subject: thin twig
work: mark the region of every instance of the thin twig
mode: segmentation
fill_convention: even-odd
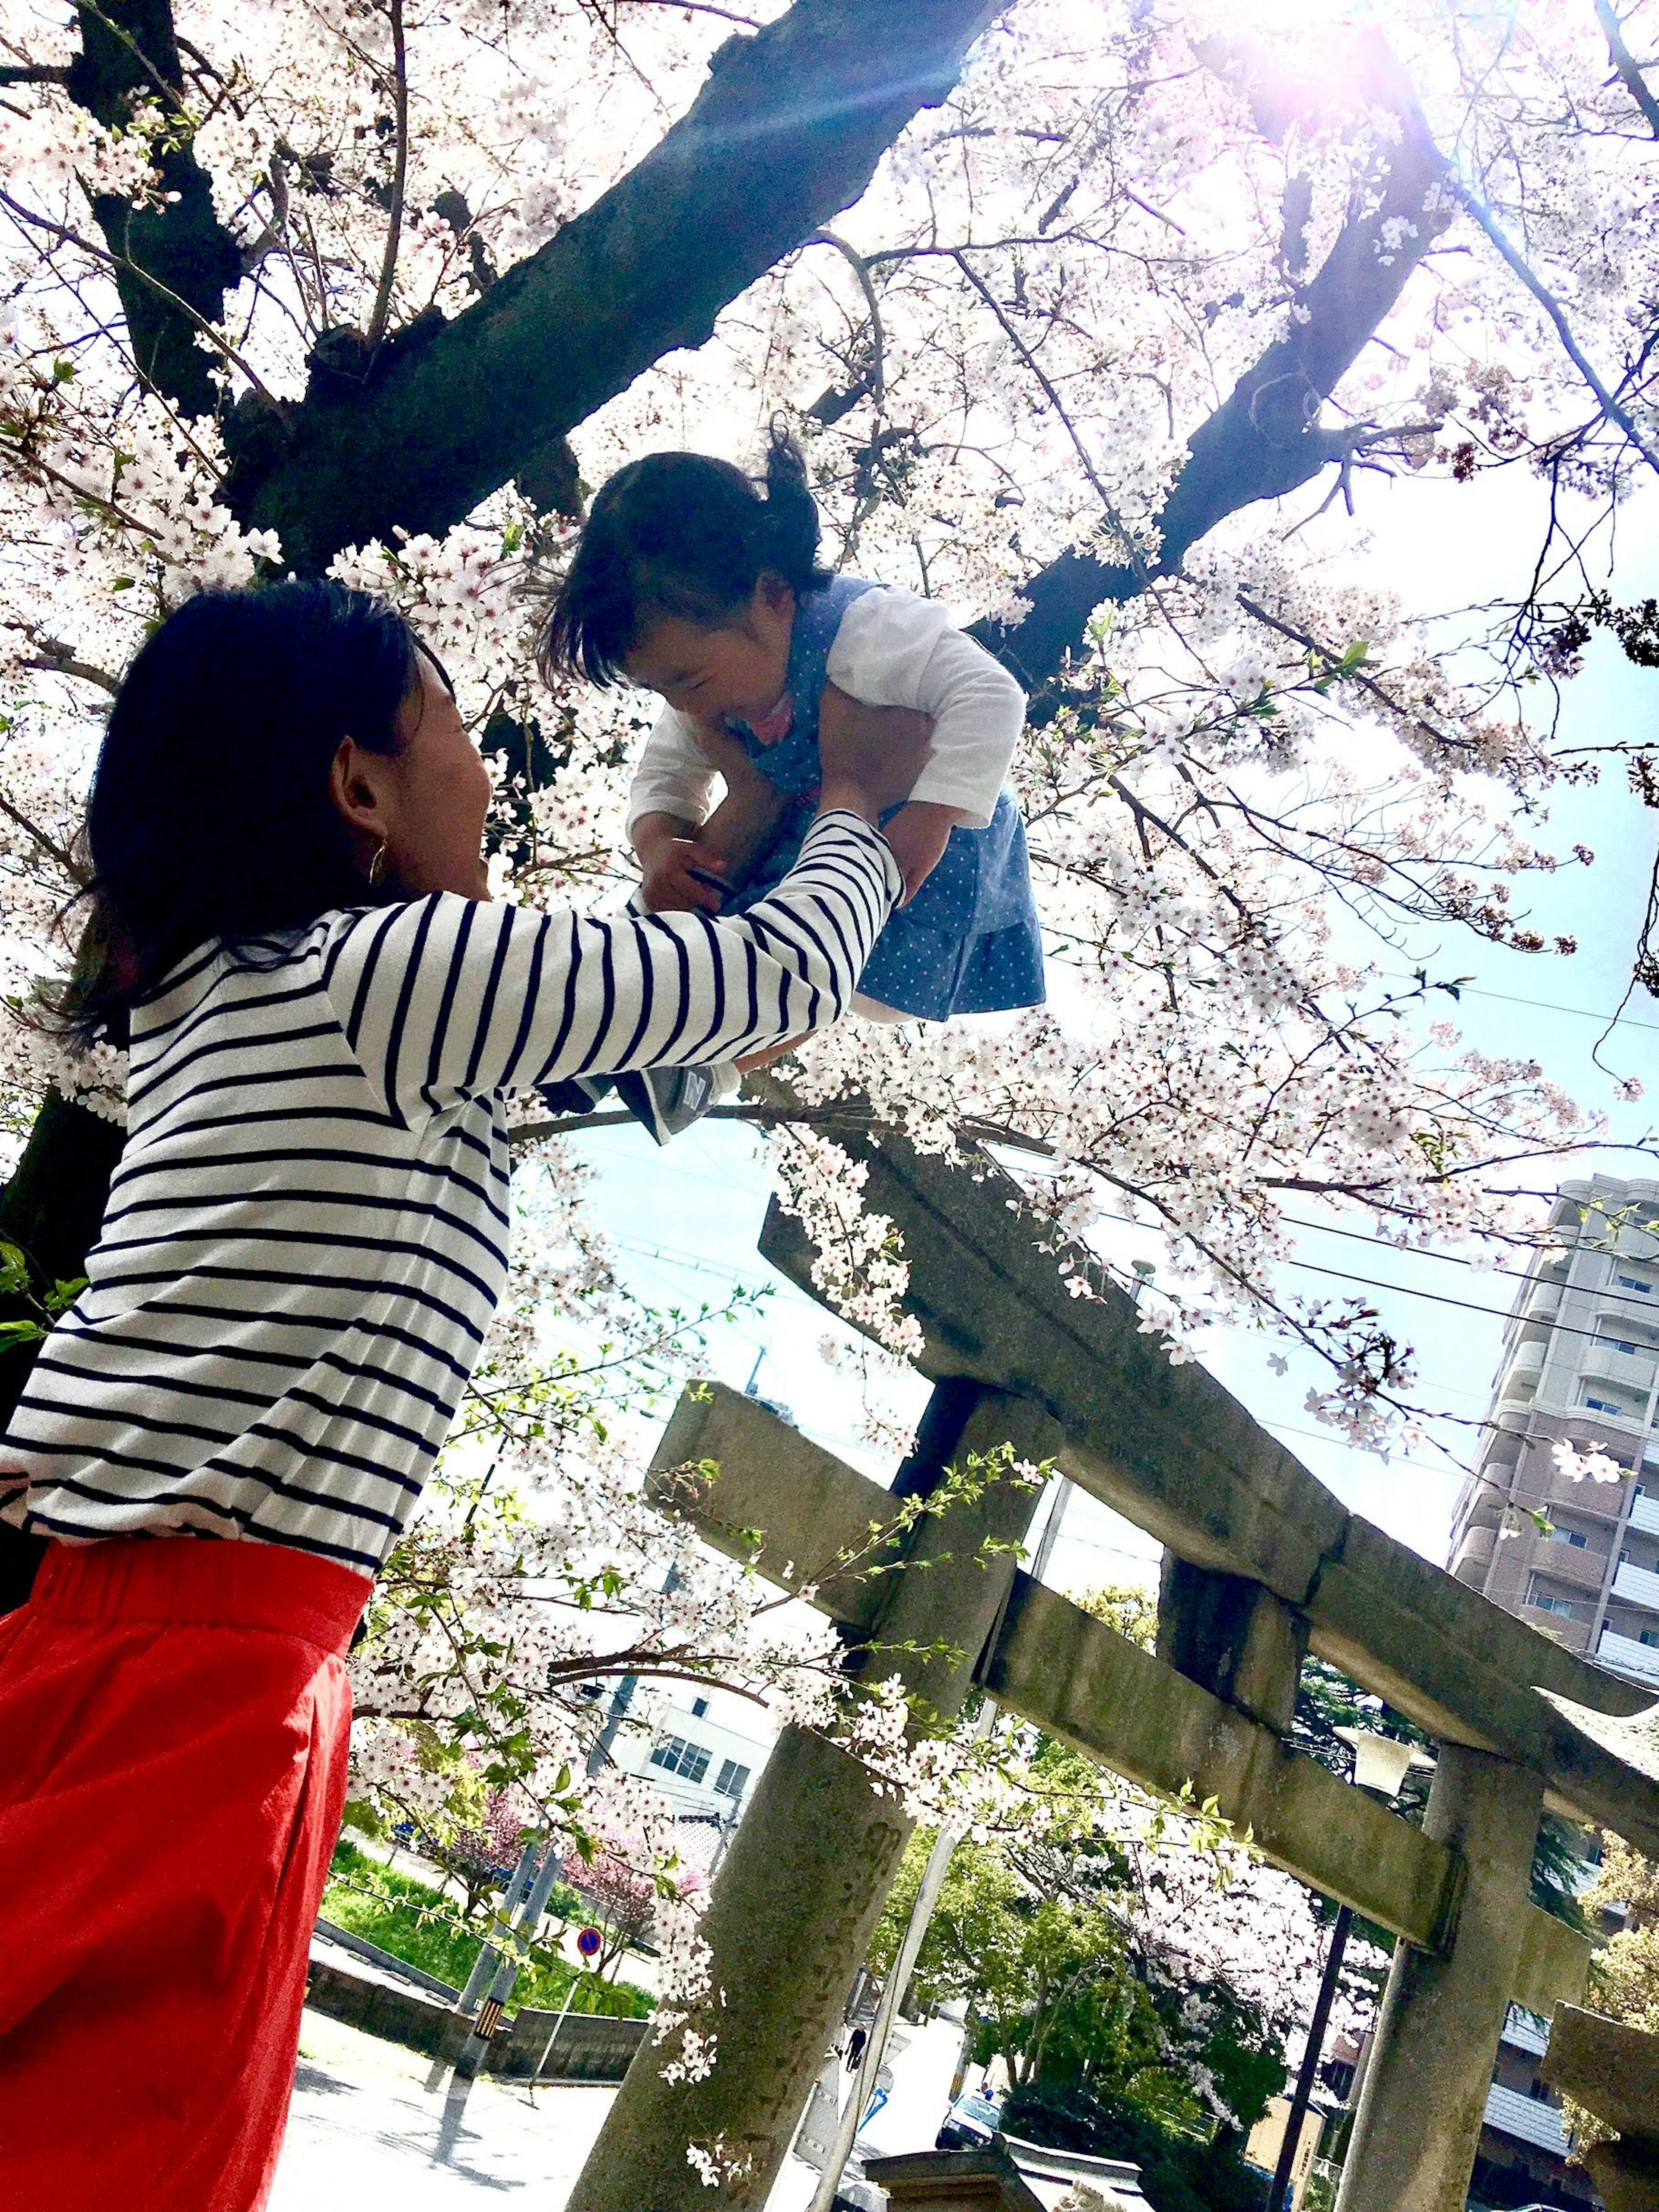
[[[884,408],[885,397],[884,374],[884,333],[878,299],[866,260],[849,243],[829,230],[818,230],[802,243],[806,246],[823,243],[838,251],[853,268],[863,291],[872,323],[874,350],[871,370],[871,396],[878,412]]]
[[[41,229],[112,269],[126,270],[137,277],[185,317],[270,405],[279,420],[286,422],[288,410],[286,406],[209,319],[148,269],[129,258],[111,252],[75,230],[25,206],[3,191],[0,191],[0,204],[21,223]]]
[[[1137,563],[1133,541],[1118,516],[1115,507],[1059,393],[1036,358],[1011,323],[1003,308],[959,249],[950,257],[994,314],[1003,331],[1041,387],[1066,432],[1088,479],[1100,500],[1106,516],[1125,547],[1131,562]]]
[[[391,0],[394,66],[393,94],[395,131],[394,164],[387,235],[380,276],[366,338],[366,353],[371,362],[385,335],[397,266],[404,204],[408,149],[408,86],[403,0]]]
[[[1606,386],[1577,341],[1562,307],[1499,225],[1493,213],[1470,188],[1459,183],[1456,188],[1463,204],[1509,267],[1540,306],[1555,329],[1565,352],[1596,399],[1604,415],[1615,422],[1650,466],[1659,473],[1659,453],[1648,441],[1625,405]]]

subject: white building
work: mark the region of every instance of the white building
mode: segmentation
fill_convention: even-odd
[[[1569,1646],[1640,1682],[1659,1686],[1659,1437],[1655,1437],[1659,1377],[1659,1182],[1597,1176],[1562,1185],[1552,1216],[1557,1246],[1535,1255],[1514,1303],[1475,1474],[1460,1500],[1454,1527],[1450,1568],[1459,1578]],[[1615,1484],[1572,1480],[1554,1467],[1551,1447],[1559,1440],[1605,1453],[1622,1471]]]
[[[619,1768],[644,1776],[680,1816],[715,1816],[722,1825],[733,1826],[776,1735],[765,1716],[726,1692],[696,1692],[690,1686],[635,1688],[626,1701],[608,1750]],[[611,1700],[615,1718],[620,1691]]]

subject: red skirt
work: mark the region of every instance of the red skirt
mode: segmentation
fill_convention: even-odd
[[[250,2212],[268,2194],[287,2121],[307,1968],[308,1944],[343,1805],[351,1698],[342,1657],[371,1587],[361,1574],[289,1548],[246,1541],[175,1539],[51,1547],[29,1604],[0,1620],[0,2172],[5,2200],[41,2212]]]

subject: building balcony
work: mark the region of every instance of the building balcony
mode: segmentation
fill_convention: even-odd
[[[1606,1577],[1609,1554],[1586,1546],[1575,1547],[1559,1536],[1538,1541],[1530,1563],[1540,1573],[1569,1584],[1575,1589],[1599,1594]]]
[[[1591,1619],[1595,1608],[1592,1601],[1586,1598],[1559,1601],[1571,1606],[1571,1611],[1565,1612],[1541,1606],[1532,1599],[1523,1598],[1516,1608],[1519,1618],[1569,1650],[1583,1652],[1588,1650]]]
[[[1541,1340],[1517,1344],[1504,1367],[1497,1392],[1499,1403],[1519,1404],[1530,1403],[1535,1394],[1546,1349],[1545,1342]]]
[[[1484,2123],[1501,2134],[1564,2158],[1571,2144],[1559,2108],[1522,2093],[1493,2083],[1488,2090]]]
[[[1619,1565],[1613,1586],[1613,1595],[1659,1614],[1659,1574],[1626,1563]]]
[[[1589,1346],[1578,1372],[1583,1384],[1593,1390],[1599,1382],[1607,1382],[1620,1397],[1645,1401],[1655,1380],[1655,1364],[1652,1353],[1644,1351],[1630,1355],[1598,1343]]]
[[[1629,1520],[1630,1528],[1639,1532],[1659,1535],[1659,1495],[1645,1494],[1638,1495],[1632,1503]]]
[[[1650,1646],[1607,1629],[1601,1635],[1595,1656],[1604,1666],[1649,1686],[1659,1686],[1659,1647]]]
[[[1468,1528],[1455,1540],[1450,1570],[1461,1581],[1477,1588],[1480,1586],[1492,1561],[1497,1541],[1497,1531],[1494,1526]]]

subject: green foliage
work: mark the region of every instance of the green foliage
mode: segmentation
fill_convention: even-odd
[[[0,1238],[0,1299],[23,1306],[22,1314],[0,1321],[0,1352],[13,1346],[36,1344],[45,1338],[53,1323],[72,1304],[85,1285],[85,1277],[58,1280],[46,1289],[36,1291],[33,1273],[27,1254],[19,1247]]]
[[[1079,1607],[1149,1652],[1155,1648],[1157,1627],[1157,1602],[1154,1595],[1137,1586],[1107,1584],[1075,1600]]]
[[[1003,2124],[1006,2132],[1029,2141],[1091,2154],[1131,2160],[1139,2167],[1142,2190],[1156,2212],[1263,2212],[1267,2183],[1246,2166],[1231,2143],[1202,2143],[1172,2132],[1155,2117],[1118,2099],[1100,2096],[1081,2084],[1042,2082],[1012,2091],[1004,2106]]]
[[[1055,1741],[1042,1741],[1021,1775],[1040,1815],[1030,1832],[957,1848],[920,1955],[914,1989],[923,2003],[956,1996],[968,2001],[975,2063],[1001,2057],[1017,2085],[1087,2111],[1130,2115],[1167,2143],[1208,2144],[1216,2134],[1218,2102],[1240,2127],[1250,2126],[1283,2082],[1282,2044],[1259,2014],[1220,1984],[1172,1979],[1134,1935],[1135,1865],[1101,1821],[1097,1778],[1088,1762]],[[872,1963],[884,1972],[896,1953],[933,1839],[913,1838],[872,1949]],[[1182,1848],[1205,1850],[1210,1827],[1198,1814]]]
[[[430,1884],[390,1868],[343,1837],[336,1848],[321,1911],[331,1921],[457,1988],[464,1986],[480,1948],[480,1935],[463,1923],[456,1903]],[[514,1986],[514,2004],[547,2008],[560,2007],[578,1972],[550,1946],[538,1945]],[[586,1975],[572,2002],[572,2011],[621,2017],[645,2017],[654,2009],[654,1999],[637,1985],[623,1982],[606,1984]],[[582,1909],[574,1892],[562,1885],[551,1899],[552,1911],[574,1918]]]

